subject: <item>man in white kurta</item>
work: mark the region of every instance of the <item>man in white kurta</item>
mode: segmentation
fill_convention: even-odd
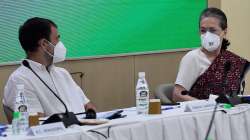
[[[63,105],[39,79],[34,74],[31,70],[26,67],[22,65],[16,71],[12,73],[5,87],[4,93],[3,104],[9,107],[14,111],[14,104],[17,91],[16,85],[20,84],[24,85],[24,91],[28,104],[29,112],[38,112],[43,113],[47,116],[57,113],[65,112],[65,109]],[[83,112],[84,110],[84,105],[88,103],[89,99],[86,97],[81,89],[74,81],[69,73],[64,68],[56,67],[55,65],[51,65],[47,71],[46,67],[39,63],[35,62],[31,60],[27,60],[32,68],[44,81],[48,85],[64,102],[69,110],[76,113]]]
[[[60,36],[57,30],[57,25],[52,21],[48,19],[40,18],[36,17],[27,20],[19,29],[19,41],[22,47],[26,54],[27,59],[25,61],[30,65],[31,69],[24,65],[23,64],[16,70],[10,75],[9,79],[6,84],[4,92],[3,104],[13,110],[15,110],[15,103],[17,92],[17,85],[24,85],[24,94],[27,101],[28,111],[33,113],[37,113],[41,116],[49,116],[55,113],[61,113],[65,112],[65,108],[63,104],[53,93],[54,92],[66,105],[70,112],[78,113],[83,112],[88,109],[95,109],[94,105],[91,104],[89,100],[84,94],[80,87],[75,83],[68,71],[63,68],[57,67],[53,64],[64,61],[66,56],[66,49],[63,44],[60,40]],[[33,70],[38,76],[37,76],[31,71]],[[42,80],[42,81],[37,77],[39,76]],[[48,86],[46,88],[45,82]],[[49,88],[53,90],[52,93]]]

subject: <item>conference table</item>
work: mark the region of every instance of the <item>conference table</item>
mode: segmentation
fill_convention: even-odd
[[[107,123],[99,125],[89,125],[79,126],[75,125],[71,127],[60,133],[53,134],[40,136],[14,136],[10,134],[6,137],[0,137],[0,139],[7,140],[106,140],[104,139],[112,140],[204,140],[211,118],[213,110],[212,109],[208,110],[192,112],[185,112],[182,107],[162,111],[162,114],[158,115],[137,115],[135,107],[123,109],[123,115],[128,115],[124,118],[111,120]],[[242,104],[244,105],[239,105],[230,109],[224,109],[222,108],[217,111],[215,117],[209,137],[210,140],[250,140],[250,105],[246,104]],[[103,113],[98,113],[98,117],[102,117],[106,112],[101,112]]]

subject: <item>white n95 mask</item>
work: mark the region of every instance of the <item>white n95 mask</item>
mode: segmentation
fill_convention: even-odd
[[[48,41],[50,44],[50,45],[54,47],[54,55],[50,54],[52,53],[47,52],[49,55],[53,57],[53,63],[56,63],[64,61],[66,57],[66,48],[65,48],[63,43],[60,41],[54,46],[53,44]]]
[[[201,35],[201,41],[202,45],[207,51],[211,52],[217,50],[219,47],[221,42],[220,38],[221,37],[216,34],[210,32],[206,32],[206,33]]]

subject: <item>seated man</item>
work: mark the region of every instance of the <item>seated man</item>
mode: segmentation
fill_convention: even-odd
[[[61,113],[66,111],[63,105],[55,96],[49,89],[50,87],[56,95],[60,97],[66,105],[70,112],[79,113],[85,110],[90,109],[95,109],[95,107],[91,104],[89,100],[84,94],[80,87],[75,83],[68,71],[63,68],[57,67],[53,64],[65,60],[66,53],[66,49],[61,41],[59,40],[60,36],[58,33],[56,24],[50,20],[36,17],[27,20],[19,29],[19,40],[21,45],[27,56],[27,58],[23,61],[21,66],[11,74],[7,83],[5,87],[4,93],[3,104],[13,110],[15,109],[15,100],[17,92],[15,91],[17,90],[16,85],[20,84],[24,85],[24,94],[26,98],[28,105],[28,111],[33,113],[37,113],[41,116],[49,116],[55,113]],[[30,65],[30,68],[27,67],[27,64]]]
[[[244,73],[244,68],[248,61],[229,51],[227,49],[230,43],[227,39],[225,39],[227,31],[227,19],[225,14],[220,9],[214,8],[207,8],[201,13],[200,18],[199,24],[201,39],[202,47],[191,51],[186,54],[182,59],[180,65],[179,70],[175,84],[173,96],[173,101],[183,101],[199,99],[205,99],[209,98],[209,94],[225,94],[238,92],[240,88],[241,75]],[[188,95],[183,95],[182,92],[184,91],[188,91]]]

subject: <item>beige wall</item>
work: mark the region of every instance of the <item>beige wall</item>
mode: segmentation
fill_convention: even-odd
[[[225,13],[228,19],[228,32],[227,37],[231,43],[229,50],[245,58],[249,61],[250,61],[250,47],[249,43],[250,39],[250,27],[249,29],[250,21],[250,0],[208,0],[209,7],[210,6],[216,7],[222,9]],[[250,94],[250,72],[249,72],[246,78],[247,83],[246,88],[247,95],[248,94]]]
[[[221,6],[221,0],[208,0],[208,7],[213,7],[220,8]]]
[[[226,13],[228,20],[228,34],[227,36],[231,43],[230,48],[230,50],[247,59],[250,61],[250,42],[249,44],[250,38],[250,0],[221,0],[221,9]],[[247,82],[246,89],[250,94],[250,71],[247,76]]]

